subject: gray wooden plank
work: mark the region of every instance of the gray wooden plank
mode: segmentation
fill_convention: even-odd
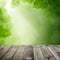
[[[45,60],[41,50],[39,46],[35,46],[34,48],[33,46],[34,52],[34,60]]]
[[[60,60],[60,58],[57,54],[55,50],[52,46],[49,46],[47,47],[54,56],[56,59],[56,60]]]
[[[59,48],[60,48],[60,45],[54,45]]]
[[[5,47],[1,50],[0,51],[0,60],[4,57],[2,56],[6,56],[5,55],[9,50],[11,47],[12,46],[3,46]]]
[[[43,45],[31,46],[26,45],[22,46],[12,46],[14,47],[10,46],[0,46],[0,60],[60,60],[60,45],[48,45],[50,46]],[[33,54],[34,52],[34,56]],[[55,58],[54,59],[54,57],[55,57]]]
[[[42,52],[44,59],[45,60],[56,60],[53,56],[49,51],[45,45],[41,46],[37,48],[40,48],[40,51]],[[38,51],[39,53],[39,50]],[[40,53],[40,54],[41,54],[42,53]],[[41,57],[41,56],[40,55],[40,57]]]
[[[44,46],[44,47],[48,54],[48,59],[52,60],[56,60],[56,59],[52,53],[51,53],[47,47],[48,46]]]
[[[4,48],[4,46],[0,46],[0,50]]]
[[[34,60],[39,60],[39,57],[38,56],[36,47],[33,48],[34,52]]]
[[[13,46],[9,51],[6,55],[5,53],[5,56],[1,59],[4,60],[11,60],[18,47],[17,46]]]
[[[56,46],[54,47],[56,52],[60,52],[60,48]]]
[[[33,47],[31,46],[27,46],[24,51],[23,59],[21,60],[34,60],[33,51]]]
[[[23,52],[24,52],[26,46],[18,46],[17,52],[16,53],[13,57],[12,60],[22,60],[23,56]]]
[[[60,50],[59,46],[55,45],[56,46],[52,46],[54,50],[60,58]]]

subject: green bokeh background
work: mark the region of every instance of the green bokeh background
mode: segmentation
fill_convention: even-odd
[[[41,45],[41,44],[45,45],[54,44],[52,45],[56,44],[60,44],[60,0],[14,0],[16,1],[12,0],[11,4],[11,8],[13,11],[11,12],[7,7],[7,10],[4,6],[5,3],[4,2],[0,8],[0,45]],[[14,29],[14,24],[16,24],[15,28]]]

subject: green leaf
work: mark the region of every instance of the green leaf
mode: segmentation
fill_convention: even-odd
[[[44,8],[48,6],[48,4],[46,0],[36,0],[34,3],[34,7],[37,8],[42,8],[43,7]]]
[[[36,8],[40,8],[41,6],[40,2],[39,1],[35,1],[34,4],[35,9]]]

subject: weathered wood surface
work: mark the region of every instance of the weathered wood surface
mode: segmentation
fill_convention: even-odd
[[[60,45],[47,45],[49,46],[43,45],[31,46],[32,45],[29,46],[25,45],[27,46],[23,45],[21,46],[0,46],[0,60],[60,60]]]

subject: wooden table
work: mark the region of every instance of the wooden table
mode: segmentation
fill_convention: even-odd
[[[20,46],[0,46],[0,60],[60,60],[60,45],[47,45],[49,46],[45,45],[39,45],[35,46],[27,45],[22,45]]]

